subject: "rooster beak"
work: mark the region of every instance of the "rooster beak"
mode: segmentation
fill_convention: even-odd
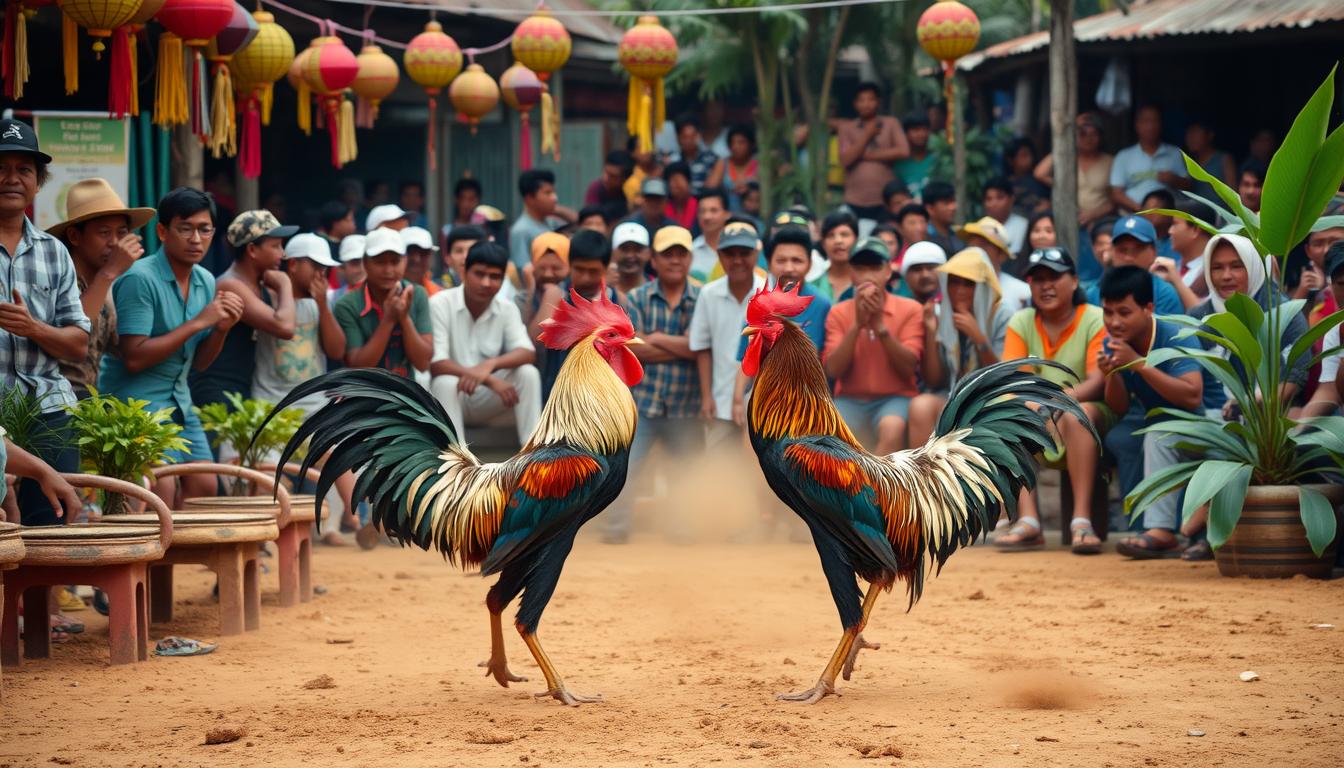
[[[752,336],[759,333],[759,329],[751,326],[748,326],[742,331],[741,336]]]
[[[636,336],[624,342],[626,346],[642,344],[646,343],[644,340]]]

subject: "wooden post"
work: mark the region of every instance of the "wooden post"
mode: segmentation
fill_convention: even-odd
[[[1058,241],[1077,258],[1079,244],[1077,177],[1077,153],[1075,124],[1077,112],[1077,63],[1073,27],[1073,0],[1051,0],[1051,33],[1049,54],[1050,106],[1053,153],[1053,175],[1052,206]]]
[[[241,153],[235,166],[236,205],[239,211],[254,210],[261,208],[259,194],[259,178],[247,178],[242,169]]]
[[[203,147],[199,137],[195,135],[189,125],[183,125],[176,128],[172,134],[171,159],[171,168],[172,186],[177,187],[185,186],[200,189],[204,187]]]
[[[963,113],[963,106],[960,100],[956,70],[954,65],[947,76],[951,79],[948,91],[947,115],[953,139],[954,183],[958,215],[962,221],[971,220],[967,187],[966,124]]]

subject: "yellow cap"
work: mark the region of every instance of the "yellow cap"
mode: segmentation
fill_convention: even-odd
[[[653,251],[661,253],[675,246],[681,246],[689,251],[692,247],[693,239],[689,230],[680,226],[666,226],[659,229],[653,238]]]

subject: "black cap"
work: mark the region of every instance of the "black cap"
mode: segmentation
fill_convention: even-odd
[[[1344,241],[1337,241],[1330,246],[1327,251],[1324,259],[1325,275],[1328,278],[1332,278],[1338,272],[1344,269]]]
[[[1061,274],[1070,273],[1077,273],[1074,261],[1066,249],[1061,247],[1049,247],[1035,250],[1028,256],[1026,271],[1028,275],[1034,270],[1040,268],[1045,268]]]
[[[33,127],[21,121],[13,119],[0,119],[0,152],[19,152],[33,155],[42,162],[48,164],[52,162],[52,157],[40,151],[36,135]]]
[[[878,237],[868,237],[858,242],[851,251],[850,260],[851,264],[874,266],[879,266],[890,261],[890,251],[886,243]]]
[[[906,115],[902,122],[904,128],[919,127],[930,128],[930,122],[926,111],[922,109],[918,109],[910,112]]]

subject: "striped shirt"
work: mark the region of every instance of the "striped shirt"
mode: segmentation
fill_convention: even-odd
[[[91,325],[82,308],[76,272],[71,257],[63,243],[47,233],[39,230],[25,217],[23,234],[14,255],[0,245],[0,301],[13,302],[13,292],[18,291],[34,320],[56,328],[75,326],[89,333]],[[14,335],[0,328],[0,382],[7,388],[17,388],[30,393],[39,400],[43,412],[57,411],[76,402],[71,385],[62,374],[59,361],[31,339]]]
[[[645,364],[643,380],[632,389],[639,416],[651,418],[696,418],[701,407],[697,365],[694,360],[678,359],[670,361]],[[687,336],[699,288],[687,282],[680,299],[675,306],[669,304],[657,280],[639,286],[626,296],[626,308],[637,334],[663,333],[680,336]]]

